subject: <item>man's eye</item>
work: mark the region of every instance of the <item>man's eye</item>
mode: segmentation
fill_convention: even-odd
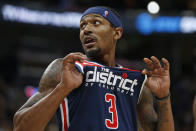
[[[85,24],[81,24],[80,27],[81,29],[85,28]]]
[[[100,24],[100,22],[98,21],[94,21],[95,26],[96,25]]]

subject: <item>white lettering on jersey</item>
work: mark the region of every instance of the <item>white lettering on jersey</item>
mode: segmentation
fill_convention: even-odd
[[[138,85],[137,79],[132,80],[128,79],[125,79],[121,76],[113,74],[113,72],[108,69],[102,68],[102,71],[108,71],[106,72],[101,72],[97,71],[97,67],[95,65],[94,71],[87,71],[86,76],[86,82],[99,82],[103,84],[106,84],[112,86],[118,86],[120,88],[125,89],[123,90],[134,92],[134,87]],[[117,84],[119,85],[116,85]]]

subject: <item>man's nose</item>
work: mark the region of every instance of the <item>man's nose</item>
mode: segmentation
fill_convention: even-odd
[[[90,24],[87,24],[84,30],[84,35],[88,35],[92,33],[92,28]]]

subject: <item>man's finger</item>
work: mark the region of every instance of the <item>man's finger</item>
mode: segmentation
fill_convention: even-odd
[[[169,70],[170,65],[167,59],[163,58],[162,57],[162,61],[164,64],[164,68],[165,70]]]
[[[155,56],[151,56],[151,58],[156,69],[157,68],[161,68],[161,66],[160,62]]]
[[[74,66],[75,61],[78,61],[82,63],[85,59],[85,57],[78,54],[69,54],[68,56],[64,57],[63,62],[63,66],[66,66],[68,64],[73,64]]]
[[[75,61],[73,62],[78,61],[81,63],[83,62],[83,60],[87,59],[87,56],[80,52],[76,52],[74,53],[70,53],[71,56],[78,55],[82,57],[82,59],[74,60]]]
[[[151,75],[151,72],[146,69],[144,69],[143,71],[142,69],[142,74],[149,76]]]
[[[148,58],[144,58],[144,62],[147,64],[150,69],[150,70],[154,70],[154,66],[152,61],[149,59]]]
[[[84,57],[85,60],[87,58],[86,55],[82,54],[84,53],[78,52],[73,52],[75,53],[71,53],[67,55],[72,55],[70,56],[75,55],[81,55],[79,56]]]

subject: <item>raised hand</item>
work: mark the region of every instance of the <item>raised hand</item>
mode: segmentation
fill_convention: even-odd
[[[76,69],[75,65],[75,61],[83,62],[83,60],[87,57],[81,53],[71,53],[69,54],[63,58],[63,63],[61,73],[61,80],[59,84],[57,85],[61,87],[61,88],[65,88],[66,92],[70,92],[74,89],[79,87],[82,83],[83,75]]]
[[[148,66],[150,70],[144,69],[142,72],[142,74],[146,74],[148,77],[146,84],[146,85],[152,92],[156,97],[161,98],[165,97],[169,95],[170,85],[170,80],[169,67],[169,63],[167,59],[163,58],[162,59],[163,64],[164,62],[164,66],[162,67],[159,60],[154,56],[152,56],[151,59],[145,58],[144,57],[144,61]]]

